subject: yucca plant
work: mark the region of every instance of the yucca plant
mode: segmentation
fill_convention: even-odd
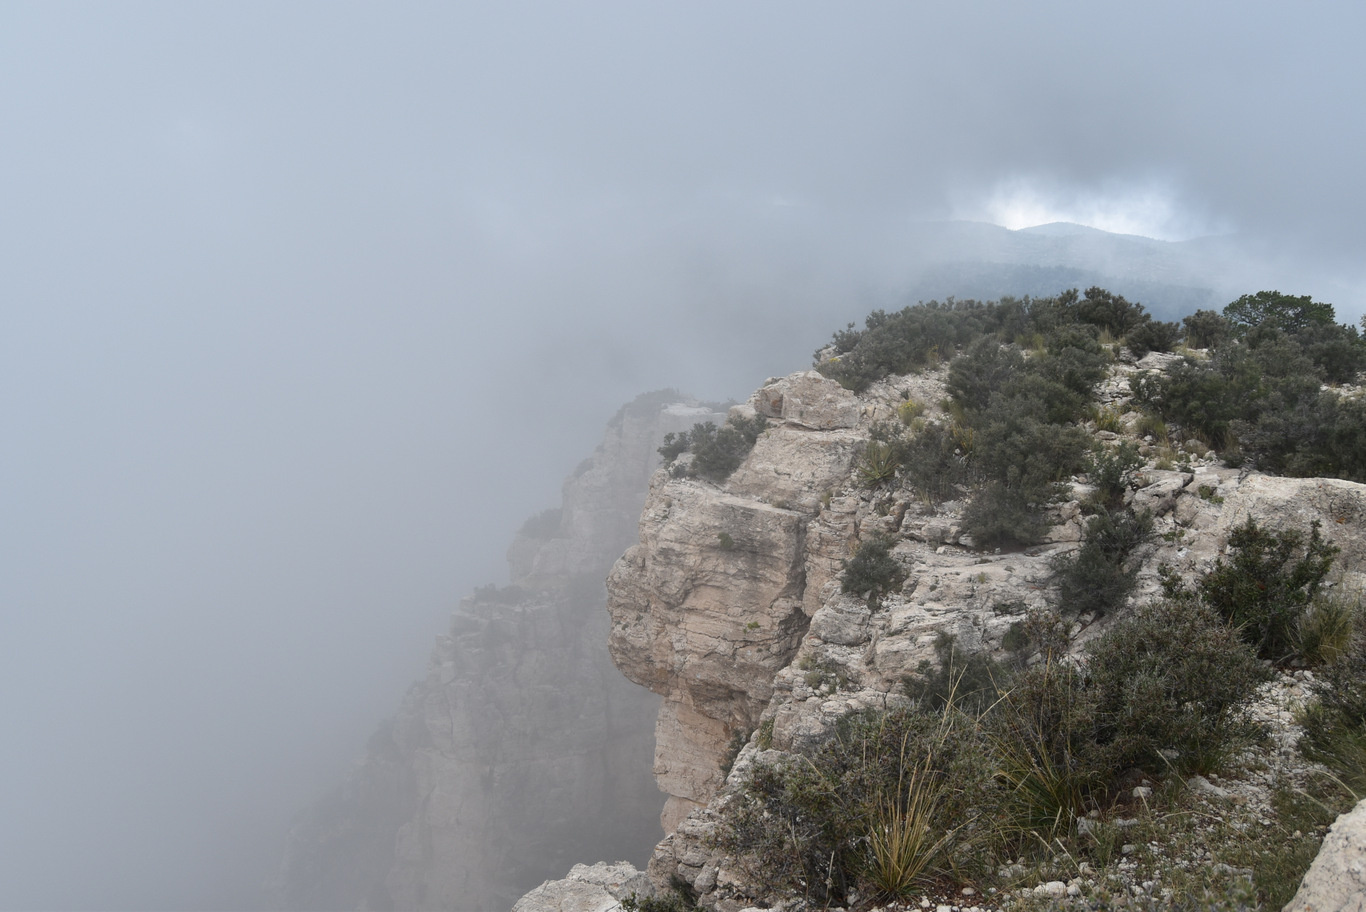
[[[929,755],[906,774],[905,742],[903,738],[902,775],[897,784],[897,795],[880,795],[872,811],[867,839],[868,851],[867,879],[880,891],[891,899],[903,897],[928,876],[941,873],[945,854],[952,840],[952,833],[941,830],[935,825],[945,787],[936,779]]]
[[[869,440],[856,467],[856,475],[859,483],[866,488],[876,488],[886,484],[893,480],[900,465],[899,455],[894,445],[887,441]]]
[[[1104,776],[1092,765],[1087,749],[1093,742],[1095,711],[1092,699],[1081,686],[1077,673],[1071,668],[1050,662],[1025,674],[991,713],[990,737],[997,766],[996,777],[1007,788],[1004,803],[1008,828],[1052,838],[1069,832],[1074,819],[1088,811],[1092,792],[1103,784]]]

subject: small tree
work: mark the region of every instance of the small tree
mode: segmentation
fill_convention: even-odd
[[[1168,764],[1161,751],[1175,748],[1180,769],[1205,773],[1255,736],[1258,729],[1245,711],[1258,686],[1271,676],[1245,643],[1207,607],[1176,601],[1163,601],[1148,605],[1111,628],[1090,648],[1089,684],[1095,695],[1100,749],[1106,767],[1117,772],[1134,766],[1159,774]]]
[[[1185,330],[1186,342],[1191,348],[1215,348],[1222,344],[1230,336],[1230,323],[1224,316],[1212,310],[1197,310],[1194,314],[1184,317],[1182,322]]]
[[[666,462],[671,462],[683,453],[691,451],[694,459],[685,471],[674,466],[674,473],[703,478],[717,484],[724,482],[744,460],[755,444],[759,435],[769,426],[764,417],[749,419],[732,416],[719,430],[713,422],[695,424],[690,432],[666,434],[658,451]]]
[[[1296,333],[1315,324],[1330,325],[1335,322],[1335,310],[1331,304],[1313,301],[1310,296],[1294,296],[1283,294],[1278,291],[1262,291],[1257,293],[1244,295],[1224,308],[1224,314],[1238,334],[1257,327],[1275,328],[1288,333]]]

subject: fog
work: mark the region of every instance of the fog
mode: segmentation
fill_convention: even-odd
[[[291,815],[344,776],[370,732],[423,670],[431,641],[464,591],[506,578],[503,550],[524,516],[556,502],[561,480],[594,445],[616,407],[643,390],[674,386],[711,399],[743,398],[768,376],[801,369],[833,330],[877,307],[897,307],[933,259],[974,256],[931,247],[941,220],[983,221],[1013,229],[1066,220],[1206,251],[1207,285],[1235,293],[1269,287],[1333,302],[1346,322],[1366,309],[1361,36],[1366,14],[1357,4],[1145,4],[1121,13],[1086,4],[496,4],[7,3],[0,7],[0,466],[0,908],[242,908],[260,905]]]

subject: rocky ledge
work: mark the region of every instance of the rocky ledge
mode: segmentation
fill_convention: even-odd
[[[770,425],[741,467],[720,486],[660,470],[652,478],[635,545],[615,564],[608,579],[611,657],[626,676],[663,697],[656,725],[654,775],[668,798],[661,818],[667,835],[654,850],[648,873],[657,890],[684,882],[709,907],[735,912],[746,904],[745,874],[716,845],[717,805],[757,759],[773,760],[823,739],[838,719],[858,709],[897,704],[900,681],[934,656],[938,636],[948,632],[965,648],[1002,656],[1010,629],[1047,603],[1055,583],[1054,558],[1077,548],[1084,531],[1081,503],[1090,490],[1083,476],[1072,479],[1073,499],[1050,507],[1051,530],[1040,546],[1007,552],[978,550],[962,529],[962,503],[931,501],[907,491],[865,488],[855,478],[855,464],[877,422],[896,421],[902,404],[914,398],[930,419],[942,416],[945,370],[885,379],[858,396],[812,371],[769,381],[733,413],[769,418]],[[1136,415],[1124,415],[1121,431],[1093,432],[1103,440],[1133,439],[1147,459],[1125,494],[1126,503],[1152,514],[1155,533],[1136,555],[1141,564],[1131,605],[1160,593],[1159,567],[1166,565],[1187,578],[1205,572],[1224,551],[1231,530],[1251,519],[1269,530],[1304,530],[1317,521],[1326,539],[1340,549],[1338,586],[1361,588],[1366,564],[1366,486],[1338,480],[1273,477],[1222,467],[1193,441],[1170,468],[1136,429]],[[862,542],[875,535],[889,535],[905,582],[878,602],[841,591],[840,570]],[[1100,391],[1102,404],[1121,412],[1133,372],[1161,366],[1166,356],[1155,355],[1135,364],[1118,364]],[[1078,617],[1069,633],[1078,653],[1124,611],[1102,618]],[[1293,742],[1293,716],[1282,701],[1269,716]]]

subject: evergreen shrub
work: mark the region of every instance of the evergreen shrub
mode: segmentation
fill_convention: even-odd
[[[767,419],[761,416],[751,419],[731,415],[725,426],[718,429],[713,422],[695,424],[691,431],[666,434],[658,451],[667,463],[673,463],[683,452],[692,452],[693,458],[686,468],[676,464],[672,467],[675,474],[702,478],[717,484],[723,483],[744,460],[754,446],[758,437],[768,426]]]
[[[1125,509],[1099,508],[1089,519],[1081,547],[1076,552],[1058,557],[1052,564],[1059,581],[1058,606],[1065,616],[1087,614],[1101,616],[1121,607],[1134,588],[1138,568],[1128,560],[1134,550],[1151,537],[1153,524],[1150,514]]]
[[[1253,519],[1231,531],[1228,559],[1220,558],[1213,569],[1196,585],[1201,599],[1235,628],[1260,658],[1282,663],[1296,656],[1300,620],[1316,597],[1339,549],[1323,540],[1317,520],[1312,526],[1308,538],[1296,530],[1277,532],[1261,528]]]
[[[891,536],[879,535],[868,538],[859,545],[853,557],[843,562],[842,592],[853,594],[869,594],[870,602],[875,603],[902,583],[906,577],[900,565],[890,554],[895,541]]]

